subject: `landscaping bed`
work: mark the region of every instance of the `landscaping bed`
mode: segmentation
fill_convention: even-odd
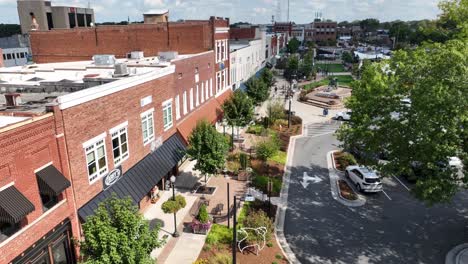
[[[214,193],[216,189],[216,187],[209,187],[205,186],[201,186],[198,188],[197,189],[195,193],[198,194],[203,194],[210,195]]]
[[[349,153],[340,151],[333,153],[333,157],[335,165],[335,168],[340,171],[344,171],[346,168],[348,166],[357,164],[357,162],[353,155]]]
[[[348,200],[353,201],[358,199],[358,196],[345,180],[338,180],[338,185],[341,197]]]
[[[282,253],[281,249],[277,243],[274,234],[273,226],[276,207],[272,205],[270,217],[267,213],[269,209],[268,204],[257,200],[253,202],[246,202],[239,213],[238,220],[238,229],[244,226],[255,227],[266,226],[268,231],[266,245],[256,256],[255,250],[244,250],[242,254],[237,248],[237,263],[256,264],[270,264],[274,263],[281,264],[288,263]],[[205,244],[197,260],[196,264],[207,264],[232,263],[232,237],[233,229],[223,225],[213,224],[209,233],[206,239]],[[237,239],[240,240],[240,234]]]

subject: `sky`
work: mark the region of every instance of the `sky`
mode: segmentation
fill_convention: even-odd
[[[254,23],[270,23],[274,14],[277,18],[279,1],[281,5],[281,18],[276,21],[287,21],[287,0],[89,0],[52,0],[52,5],[88,6],[88,2],[95,11],[95,17],[97,22],[111,21],[116,22],[126,20],[129,16],[131,21],[142,21],[142,13],[151,10],[169,9],[169,16],[171,21],[182,19],[207,19],[211,16],[229,17],[232,23],[240,21]],[[290,0],[290,20],[299,23],[309,23],[313,21],[316,12],[321,12],[323,18],[339,21],[352,21],[357,19],[376,18],[382,21],[405,20],[435,19],[439,13],[437,5],[438,0]],[[16,0],[0,0],[0,23],[19,23],[16,6]]]

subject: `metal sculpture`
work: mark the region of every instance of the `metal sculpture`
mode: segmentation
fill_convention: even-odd
[[[267,228],[265,227],[261,227],[257,228],[242,228],[237,232],[240,234],[244,234],[244,237],[240,240],[238,242],[238,248],[242,254],[244,250],[248,248],[252,248],[256,249],[256,255],[258,255],[259,251],[263,250],[266,244],[266,240]],[[256,235],[261,235],[263,239],[262,240],[261,245],[257,243],[256,244],[248,245],[241,247],[242,242],[244,242],[248,237],[249,233],[246,231],[251,230],[252,230],[258,234]]]

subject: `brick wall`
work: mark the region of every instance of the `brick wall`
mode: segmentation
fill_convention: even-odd
[[[128,52],[135,51],[143,51],[146,56],[155,56],[161,51],[177,51],[181,54],[191,54],[206,51],[212,48],[212,31],[209,23],[193,22],[186,23],[137,24],[117,26],[99,26],[95,28],[81,28],[61,30],[43,31],[31,32],[30,38],[33,60],[37,63],[60,62],[66,61],[89,60],[96,54],[113,54],[120,58],[125,57]],[[54,42],[54,46],[49,44]]]
[[[13,129],[3,128],[0,132],[0,188],[14,181],[14,186],[33,204],[36,210],[26,216],[25,226],[15,234],[15,238],[8,242],[0,243],[0,263],[7,263],[16,257],[33,244],[63,220],[67,218],[71,219],[74,236],[78,236],[78,227],[74,207],[74,202],[72,188],[68,188],[64,191],[63,195],[66,200],[63,204],[48,211],[47,215],[43,216],[42,205],[36,177],[34,170],[39,168],[50,162],[68,178],[70,179],[66,169],[61,162],[63,152],[60,148],[58,141],[61,140],[56,138],[54,117],[50,114],[34,122],[17,127]],[[32,223],[41,217],[43,218],[34,223]]]
[[[255,38],[256,28],[230,28],[230,39],[253,39]]]

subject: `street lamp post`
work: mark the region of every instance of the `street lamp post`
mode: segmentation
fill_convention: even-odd
[[[237,221],[236,217],[237,211],[237,198],[235,195],[233,201],[234,202],[233,209],[233,232],[232,251],[232,258],[233,264],[238,264],[236,263],[237,241],[237,227],[236,229]]]
[[[174,230],[173,237],[178,237],[179,235],[178,231],[177,230],[176,213],[175,211],[174,214]],[[170,180],[172,184],[173,190],[173,199],[175,202],[175,184],[176,178],[174,175],[170,177]]]

